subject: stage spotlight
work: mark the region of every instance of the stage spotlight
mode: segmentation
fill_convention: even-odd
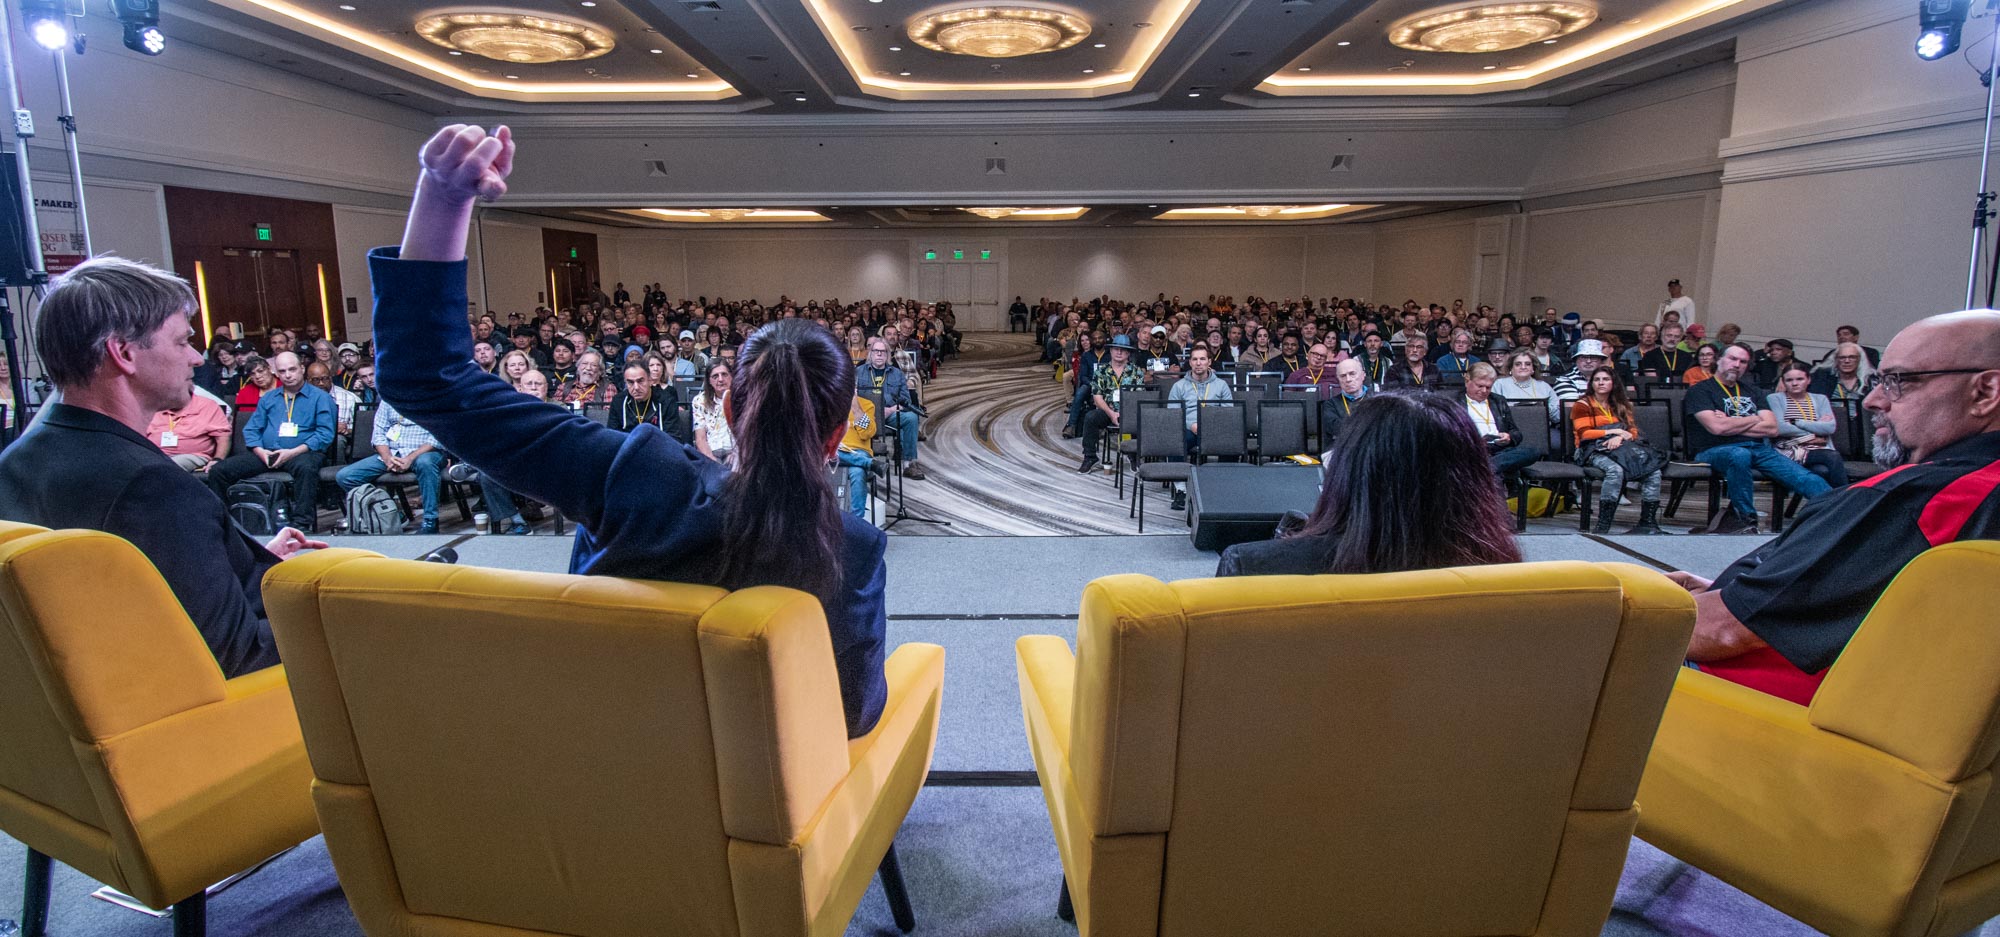
[[[1915,47],[1916,54],[1924,60],[1937,60],[1959,49],[1961,30],[1969,10],[1970,0],[1919,0],[1919,18],[1920,34]]]
[[[61,50],[68,45],[70,38],[63,5],[59,0],[21,0],[20,6],[23,20],[32,39],[43,48],[53,51]]]
[[[112,0],[112,6],[123,27],[123,43],[128,49],[148,55],[158,55],[164,52],[166,43],[165,36],[159,28],[159,9],[158,0]]]

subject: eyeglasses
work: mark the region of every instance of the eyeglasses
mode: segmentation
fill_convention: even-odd
[[[1959,368],[1949,369],[1887,371],[1879,372],[1879,386],[1887,400],[1893,402],[1899,399],[1907,389],[1927,377],[1960,374],[1977,374],[1996,369],[1990,368]]]

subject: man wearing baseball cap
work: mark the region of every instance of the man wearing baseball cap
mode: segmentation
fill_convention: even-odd
[[[708,361],[707,356],[697,350],[695,333],[691,330],[683,329],[678,333],[677,342],[678,359],[690,363],[694,375],[704,375],[707,369]]]
[[[1667,312],[1674,312],[1678,314],[1679,322],[1684,329],[1690,329],[1696,325],[1696,309],[1693,300],[1683,294],[1681,282],[1677,279],[1670,279],[1667,283],[1669,298],[1661,302],[1656,312],[1655,325],[1663,325]]]
[[[341,343],[337,348],[336,357],[338,366],[335,381],[343,388],[349,391],[358,393],[357,388],[359,384],[359,369],[361,361],[360,347],[352,342]]]
[[[1109,361],[1097,367],[1093,376],[1091,406],[1083,419],[1082,459],[1078,473],[1087,473],[1101,465],[1098,455],[1100,440],[1105,428],[1119,426],[1118,407],[1123,393],[1141,388],[1143,380],[1140,369],[1132,365],[1131,356],[1136,349],[1130,336],[1120,333],[1111,338]]]

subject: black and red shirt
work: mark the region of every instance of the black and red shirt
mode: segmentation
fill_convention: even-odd
[[[1808,704],[1826,673],[1885,589],[1913,558],[1934,546],[1965,539],[1995,539],[2000,526],[2000,432],[1988,432],[1945,446],[1925,462],[1905,465],[1811,500],[1783,534],[1733,564],[1714,581],[1725,605],[1746,628],[1771,646],[1731,658],[1698,665],[1703,671],[1800,704]]]

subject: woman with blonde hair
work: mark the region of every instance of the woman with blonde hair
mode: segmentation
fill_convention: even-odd
[[[497,368],[499,375],[511,385],[517,385],[524,372],[538,370],[532,358],[525,352],[517,349],[507,352],[501,359]]]

